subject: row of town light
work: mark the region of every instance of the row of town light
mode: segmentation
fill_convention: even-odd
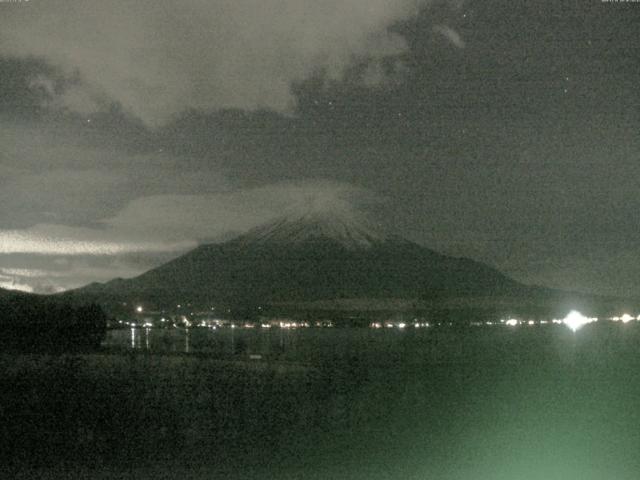
[[[503,319],[498,322],[486,321],[484,325],[502,324],[511,327],[515,327],[523,324],[528,325],[563,324],[575,332],[587,324],[597,322],[599,318],[593,317],[586,317],[577,311],[573,310],[563,319],[541,320],[537,322],[533,320],[524,321],[515,318]],[[412,326],[415,328],[424,328],[432,326],[427,322],[416,322],[410,324],[402,322],[397,323],[385,322],[371,322],[370,327],[375,329],[388,328],[393,328],[404,329],[408,326]],[[616,322],[628,323],[635,320],[640,321],[640,314],[636,317],[626,313],[625,314],[608,318],[608,320]],[[281,328],[291,328],[308,327],[311,325],[307,322],[279,322],[278,326]],[[183,316],[182,318],[184,326],[190,327],[191,323]],[[261,328],[270,328],[271,324],[262,323]],[[139,306],[135,308],[137,313],[142,313],[143,308]],[[245,323],[244,328],[252,328],[255,326]],[[482,325],[482,322],[472,322],[472,325]],[[151,323],[145,323],[144,327],[152,327]],[[203,320],[200,326],[208,326]],[[231,328],[236,328],[236,324],[231,324]],[[134,322],[130,326],[137,326]],[[162,322],[166,321],[163,317]]]
[[[554,319],[550,321],[542,320],[538,323],[542,325],[550,323],[555,324],[563,324],[575,332],[587,324],[597,322],[599,319],[595,317],[587,317],[575,310],[569,313],[564,319]],[[621,316],[616,316],[605,319],[607,320],[617,322],[628,323],[635,320],[640,321],[640,314],[636,317],[626,313]],[[512,318],[505,320],[501,320],[501,323],[513,327],[523,324],[532,325],[536,324],[534,320],[524,321]]]
[[[516,327],[520,325],[525,325],[529,326],[555,324],[560,325],[564,325],[575,332],[587,324],[597,322],[598,318],[585,316],[576,310],[570,312],[567,316],[561,319],[543,320],[522,320],[514,318],[504,319],[497,321],[471,322],[471,326],[482,326],[505,325],[509,327]],[[397,322],[372,322],[369,326],[374,329],[392,328],[403,329],[412,326],[416,328],[424,328],[432,326],[427,322],[417,322],[411,323]],[[640,321],[640,314],[636,317],[626,313],[622,315],[606,318],[606,320],[617,322],[628,323],[632,321]],[[446,325],[453,325],[449,321]],[[443,323],[437,323],[438,327]]]

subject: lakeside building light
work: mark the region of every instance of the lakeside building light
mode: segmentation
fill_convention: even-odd
[[[516,319],[509,319],[505,321],[505,324],[508,326],[517,326],[519,323],[520,322]]]
[[[627,313],[624,313],[620,318],[620,319],[623,323],[627,323],[635,319],[633,317]]]
[[[563,320],[563,323],[568,327],[574,332],[575,332],[583,326],[596,320],[596,319],[586,317],[579,312],[574,310],[569,313]]]

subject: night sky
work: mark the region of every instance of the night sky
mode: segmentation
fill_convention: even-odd
[[[136,0],[6,0],[0,3],[0,287],[49,292],[122,276],[134,276],[203,242],[219,241],[276,217],[288,206],[318,200],[327,205],[349,202],[363,209],[390,230],[441,252],[481,260],[522,281],[573,290],[620,295],[640,295],[640,3],[593,0],[511,1],[329,0]]]

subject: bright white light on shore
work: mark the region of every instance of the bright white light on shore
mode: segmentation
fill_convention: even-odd
[[[634,317],[626,313],[620,317],[620,319],[623,323],[627,323],[635,319],[634,318]]]
[[[142,313],[143,311],[143,307],[141,306],[137,306],[136,308],[136,312],[138,313]]]
[[[406,324],[404,323],[399,323],[398,326],[398,328],[402,329],[406,327]]]
[[[593,321],[593,319],[586,317],[577,311],[572,311],[564,318],[563,323],[573,331],[575,332],[583,326]]]
[[[505,324],[509,326],[517,326],[519,323],[520,322],[516,319],[508,319],[510,320],[506,320]]]

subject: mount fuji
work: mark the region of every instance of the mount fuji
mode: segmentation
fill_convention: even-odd
[[[454,298],[520,296],[540,287],[528,287],[481,263],[469,259],[446,256],[398,236],[386,233],[377,225],[350,211],[337,212],[308,211],[287,215],[223,243],[203,245],[165,264],[132,279],[116,279],[103,284],[95,283],[64,295],[103,303],[142,302],[164,308],[188,302],[198,305],[255,305],[304,304],[357,299],[361,302],[391,300],[429,301],[433,299]]]

